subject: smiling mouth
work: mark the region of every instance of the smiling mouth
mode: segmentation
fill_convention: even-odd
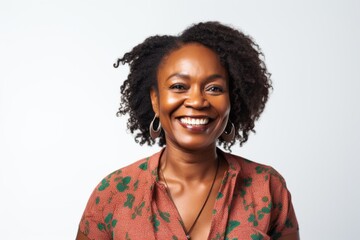
[[[181,119],[180,117],[180,122],[187,125],[196,126],[203,126],[209,123],[210,119],[205,117],[203,118],[196,118],[186,117],[182,117]]]

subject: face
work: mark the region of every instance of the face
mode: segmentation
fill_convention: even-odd
[[[166,137],[167,146],[175,146],[179,148],[191,150],[198,150],[216,146],[216,142],[218,138],[223,132],[227,124],[230,110],[230,104],[227,72],[222,66],[216,53],[201,44],[191,43],[185,45],[169,54],[160,65],[158,70],[157,77],[158,90],[151,89],[151,97],[153,109],[155,113],[159,118]]]

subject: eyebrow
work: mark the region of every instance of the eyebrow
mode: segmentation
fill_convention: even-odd
[[[174,73],[170,75],[166,80],[166,81],[174,77],[182,78],[183,79],[190,80],[190,76],[186,74],[180,73]],[[226,77],[220,74],[213,74],[206,78],[206,81],[209,81],[214,79],[221,78],[226,80]]]

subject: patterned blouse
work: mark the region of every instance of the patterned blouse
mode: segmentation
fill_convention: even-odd
[[[114,172],[103,179],[93,192],[89,200],[80,222],[79,228],[90,240],[118,240],[123,239],[130,240],[151,239],[170,240],[186,240],[186,236],[182,227],[180,218],[177,211],[168,196],[164,185],[158,181],[158,167],[161,151],[152,156],[141,160]],[[208,238],[210,240],[275,240],[281,237],[298,231],[298,225],[292,204],[291,197],[284,180],[273,168],[253,162],[232,154],[221,152],[229,164],[229,168],[225,174],[215,202],[210,232]]]

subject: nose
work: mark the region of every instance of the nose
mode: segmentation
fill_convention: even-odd
[[[201,109],[209,107],[210,105],[209,101],[206,98],[203,93],[200,89],[194,89],[190,91],[184,103],[185,106],[191,108],[197,109]]]

